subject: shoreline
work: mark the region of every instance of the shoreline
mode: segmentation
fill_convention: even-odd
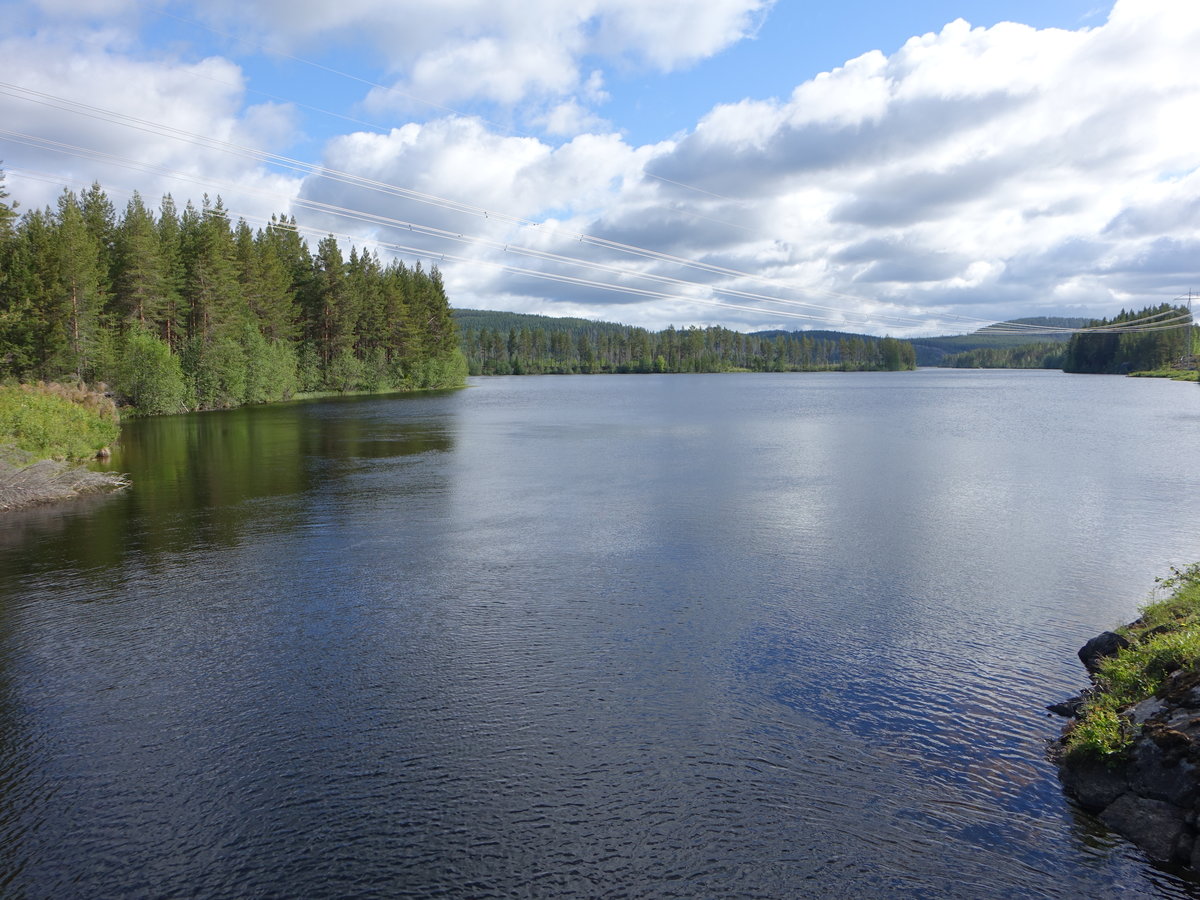
[[[67,501],[81,497],[124,490],[131,484],[126,474],[113,472],[98,472],[87,468],[86,464],[74,463],[63,460],[44,459],[22,465],[0,460],[0,514],[8,512]]]
[[[1145,606],[1138,620],[1089,640],[1077,653],[1089,674],[1090,685],[1079,695],[1046,708],[1068,719],[1060,737],[1048,749],[1065,793],[1108,828],[1129,840],[1155,861],[1180,866],[1195,874],[1200,873],[1200,566],[1194,565],[1158,582],[1175,590],[1169,598]]]

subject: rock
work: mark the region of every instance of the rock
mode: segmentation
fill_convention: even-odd
[[[1135,724],[1141,725],[1146,723],[1150,718],[1163,712],[1166,708],[1166,704],[1161,700],[1155,697],[1151,697],[1134,706],[1129,712],[1130,717]]]
[[[1200,666],[1177,670],[1166,677],[1153,696],[1121,711],[1133,736],[1128,751],[1106,760],[1060,752],[1055,756],[1064,788],[1086,811],[1096,814],[1104,824],[1133,842],[1153,859],[1184,864],[1200,871]],[[1079,657],[1093,677],[1093,687],[1080,696],[1048,708],[1061,714],[1075,714],[1084,699],[1103,686],[1095,677],[1102,660],[1130,645],[1127,639],[1110,631],[1089,641],[1079,652]],[[1066,725],[1064,737],[1074,725]]]
[[[1127,780],[1131,791],[1141,797],[1158,801],[1168,802],[1182,811],[1191,807],[1196,800],[1198,787],[1195,767],[1185,760],[1178,748],[1165,749],[1148,733],[1145,739],[1136,740],[1130,760]],[[1177,732],[1170,732],[1184,740],[1185,744],[1190,744],[1187,738]]]
[[[1150,856],[1161,861],[1190,861],[1194,842],[1186,827],[1183,811],[1169,803],[1127,793],[1118,798],[1099,815],[1101,821],[1139,846]]]
[[[1100,813],[1128,790],[1128,784],[1123,771],[1099,760],[1085,759],[1064,761],[1060,765],[1059,774],[1064,787],[1086,811]]]
[[[1086,695],[1078,695],[1048,706],[1045,708],[1051,712],[1062,717],[1073,718],[1077,717],[1080,710],[1086,699]]]
[[[1098,671],[1100,660],[1115,655],[1118,651],[1130,645],[1129,641],[1121,635],[1107,631],[1090,640],[1078,651],[1078,655],[1088,672],[1093,674]]]

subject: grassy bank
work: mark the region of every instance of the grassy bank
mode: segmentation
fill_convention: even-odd
[[[1165,368],[1159,369],[1135,372],[1131,373],[1131,377],[1166,378],[1178,381],[1193,382],[1200,381],[1200,371],[1175,368]]]
[[[90,459],[115,442],[119,434],[119,419],[116,407],[110,398],[83,385],[39,384],[0,386],[0,511],[121,487],[126,483],[124,477],[111,473],[91,472],[78,462]]]
[[[1088,696],[1079,718],[1066,735],[1064,743],[1066,753],[1116,762],[1124,757],[1139,729],[1126,715],[1130,707],[1155,695],[1169,675],[1181,669],[1200,669],[1200,563],[1158,581],[1161,588],[1172,591],[1168,598],[1146,605],[1139,620],[1116,630],[1131,643],[1115,655],[1102,661],[1095,679],[1097,688]]]

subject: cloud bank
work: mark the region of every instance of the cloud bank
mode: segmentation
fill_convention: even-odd
[[[355,0],[283,14],[268,2],[248,10],[215,4],[206,12],[291,52],[305,52],[319,36],[387,54],[377,86],[360,86],[360,110],[413,105],[388,85],[437,103],[507,103],[537,132],[507,131],[484,119],[444,112],[385,131],[342,133],[323,140],[317,161],[325,167],[428,196],[423,200],[191,147],[159,134],[132,137],[113,126],[0,96],[7,128],[88,141],[117,152],[247,187],[239,202],[259,210],[264,186],[296,199],[297,218],[319,228],[432,253],[458,305],[601,317],[656,327],[717,322],[740,328],[828,326],[895,334],[964,329],[973,322],[1039,314],[1109,315],[1120,308],[1167,300],[1196,287],[1200,240],[1200,71],[1192,61],[1200,36],[1200,6],[1168,0],[1118,0],[1104,24],[1076,30],[1036,29],[1011,22],[978,29],[961,20],[910,40],[891,56],[873,50],[797,85],[789,95],[713,107],[689,132],[637,147],[601,117],[607,72],[625,64],[663,72],[691,66],[770,23],[767,4],[743,0],[647,5],[621,0],[576,4],[463,1],[416,17],[403,5]],[[117,28],[54,55],[51,37],[7,39],[0,47],[29,88],[96,101],[96,83],[118,85],[103,101],[146,118],[263,149],[298,146],[296,109],[285,102],[254,102],[247,68],[231,58],[151,58]],[[667,299],[531,278],[524,268],[666,293]],[[317,201],[393,221],[355,221],[305,208],[301,201]],[[412,231],[404,222],[446,229],[452,241]]]

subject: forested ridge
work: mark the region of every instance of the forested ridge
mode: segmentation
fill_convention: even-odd
[[[1078,373],[1120,374],[1180,367],[1192,361],[1195,351],[1191,312],[1187,307],[1165,303],[1138,311],[1124,310],[1111,319],[1094,320],[1088,324],[1092,328],[1118,327],[1124,330],[1117,332],[1098,332],[1073,334],[1066,350],[1063,371]]]
[[[940,367],[963,368],[1003,368],[1062,369],[1067,344],[1056,341],[1043,341],[1023,344],[1011,347],[979,347],[945,356],[937,363]]]
[[[283,400],[298,392],[434,388],[463,384],[466,369],[440,273],[351,248],[347,258],[333,235],[323,238],[312,251],[289,217],[273,217],[266,227],[254,230],[243,220],[233,223],[219,198],[178,208],[169,194],[154,213],[135,192],[120,215],[98,183],[80,195],[65,189],[55,207],[29,211],[19,217],[7,202],[0,172],[0,378],[12,380],[69,379],[107,383],[120,399],[149,414]]]
[[[472,310],[454,310],[462,332],[462,347],[472,375],[518,374],[671,373],[746,371],[894,370],[915,368],[916,358],[910,343],[892,338],[822,332],[819,337],[803,332],[776,332],[747,334],[716,326],[653,331],[639,327],[577,319]]]

